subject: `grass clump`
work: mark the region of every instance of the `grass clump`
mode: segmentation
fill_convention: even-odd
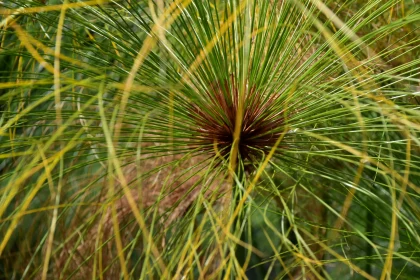
[[[1,8],[0,147],[0,277],[31,279],[197,278],[302,279],[415,279],[420,271],[419,256],[420,194],[419,36],[420,9],[411,1],[327,1],[309,0],[268,1],[264,0],[82,1],[46,1],[4,1]]]

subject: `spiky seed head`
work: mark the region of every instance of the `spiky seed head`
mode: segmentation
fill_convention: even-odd
[[[228,157],[233,143],[236,117],[238,110],[240,100],[239,95],[239,87],[235,79],[232,77],[223,81],[217,81],[211,84],[208,90],[204,95],[204,100],[191,106],[190,116],[193,118],[195,125],[193,128],[194,138],[193,145],[205,151],[221,154],[224,158]],[[240,134],[239,147],[239,158],[245,162],[258,160],[271,149],[281,134],[284,121],[283,110],[276,110],[274,106],[280,94],[263,94],[259,92],[256,86],[247,84],[245,86],[245,92],[243,100],[244,107]]]

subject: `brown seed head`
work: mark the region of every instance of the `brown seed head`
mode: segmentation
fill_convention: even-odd
[[[226,159],[229,155],[233,141],[234,135],[236,116],[238,112],[239,100],[239,88],[232,77],[231,81],[216,82],[211,85],[205,96],[205,101],[200,104],[194,104],[190,115],[193,119],[196,125],[193,129],[195,138],[193,146],[199,147],[203,150],[215,153],[220,153]],[[246,85],[244,100],[244,106],[239,144],[239,155],[242,160],[251,162],[260,159],[263,153],[267,153],[272,147],[280,136],[282,131],[281,128],[284,122],[283,111],[275,110],[273,106],[279,95],[275,94],[269,96],[262,94],[257,91],[255,86]]]

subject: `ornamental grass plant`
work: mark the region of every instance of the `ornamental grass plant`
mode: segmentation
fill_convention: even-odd
[[[419,279],[420,267],[420,6],[411,0],[329,1],[311,0],[0,0],[0,279]]]

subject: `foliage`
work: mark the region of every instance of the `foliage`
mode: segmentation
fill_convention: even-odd
[[[12,0],[2,3],[0,74],[0,277],[32,279],[199,278],[302,279],[415,279],[420,272],[420,195],[419,31],[420,11],[413,1],[383,1],[255,0],[59,1],[55,0],[31,1]]]

